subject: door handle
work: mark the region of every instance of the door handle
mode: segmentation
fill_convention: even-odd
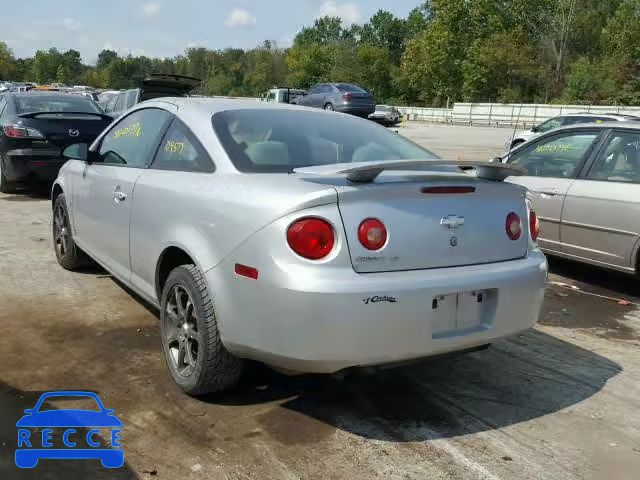
[[[538,193],[549,196],[554,196],[559,194],[559,189],[555,188],[542,188],[535,191]]]
[[[113,193],[113,197],[115,202],[118,203],[125,201],[127,197],[126,193],[122,192],[118,186],[114,191]]]

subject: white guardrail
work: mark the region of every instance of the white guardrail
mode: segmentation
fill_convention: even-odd
[[[608,113],[640,115],[640,107],[613,106],[571,105],[525,104],[468,103],[455,103],[452,109],[440,108],[397,107],[403,114],[407,120],[430,122],[512,127],[518,125],[526,128],[538,124],[547,119],[555,116],[573,113],[599,113],[604,114]]]

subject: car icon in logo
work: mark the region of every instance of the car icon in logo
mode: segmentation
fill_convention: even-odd
[[[124,463],[124,453],[120,443],[122,422],[114,415],[114,410],[105,408],[98,396],[94,392],[71,391],[47,392],[41,396],[34,408],[25,410],[25,415],[17,422],[18,432],[18,447],[15,452],[15,464],[21,468],[34,468],[40,459],[100,459],[103,466],[107,468],[120,468]],[[45,400],[61,396],[66,397],[88,397],[96,401],[99,410],[71,409],[63,409],[39,411]],[[110,429],[111,448],[101,448],[98,436],[100,428]],[[62,437],[64,444],[67,448],[54,448],[51,442],[54,430],[64,430]],[[85,440],[90,448],[75,448],[78,440]],[[84,436],[77,428],[91,428]],[[28,429],[37,428],[40,432]]]

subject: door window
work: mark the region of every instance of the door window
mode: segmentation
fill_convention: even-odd
[[[614,132],[607,141],[607,143],[601,151],[589,172],[587,178],[594,180],[618,182],[640,182],[640,167],[639,162],[640,134],[627,132]]]
[[[124,118],[109,130],[103,140],[99,152],[99,162],[106,164],[117,165],[140,168],[144,168],[155,151],[157,147],[159,139],[171,117],[168,111],[152,108],[135,111]]]
[[[120,112],[124,110],[125,110],[125,102],[126,94],[122,93],[118,95],[113,111],[116,112]]]
[[[562,126],[564,117],[555,117],[544,122],[537,127],[535,131],[540,133],[548,131],[558,127]]]
[[[157,152],[151,168],[161,170],[168,170],[190,172],[213,172],[215,168],[207,153],[193,134],[181,121],[176,119],[169,128]]]
[[[525,169],[529,175],[543,177],[571,178],[575,176],[579,167],[599,135],[595,132],[573,132],[553,136],[542,139],[518,151],[509,159],[508,163],[519,166]]]
[[[138,90],[130,90],[127,92],[126,99],[126,109],[132,108],[136,103]]]

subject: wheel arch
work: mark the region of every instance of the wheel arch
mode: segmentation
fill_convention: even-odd
[[[172,270],[182,265],[193,264],[202,270],[195,259],[196,258],[189,250],[182,245],[173,244],[165,247],[159,256],[156,263],[155,278],[155,291],[159,305],[162,300],[162,292],[167,279]]]
[[[63,187],[57,182],[55,182],[52,187],[51,196],[51,203],[52,209],[54,208],[56,200],[58,196],[64,193]]]

